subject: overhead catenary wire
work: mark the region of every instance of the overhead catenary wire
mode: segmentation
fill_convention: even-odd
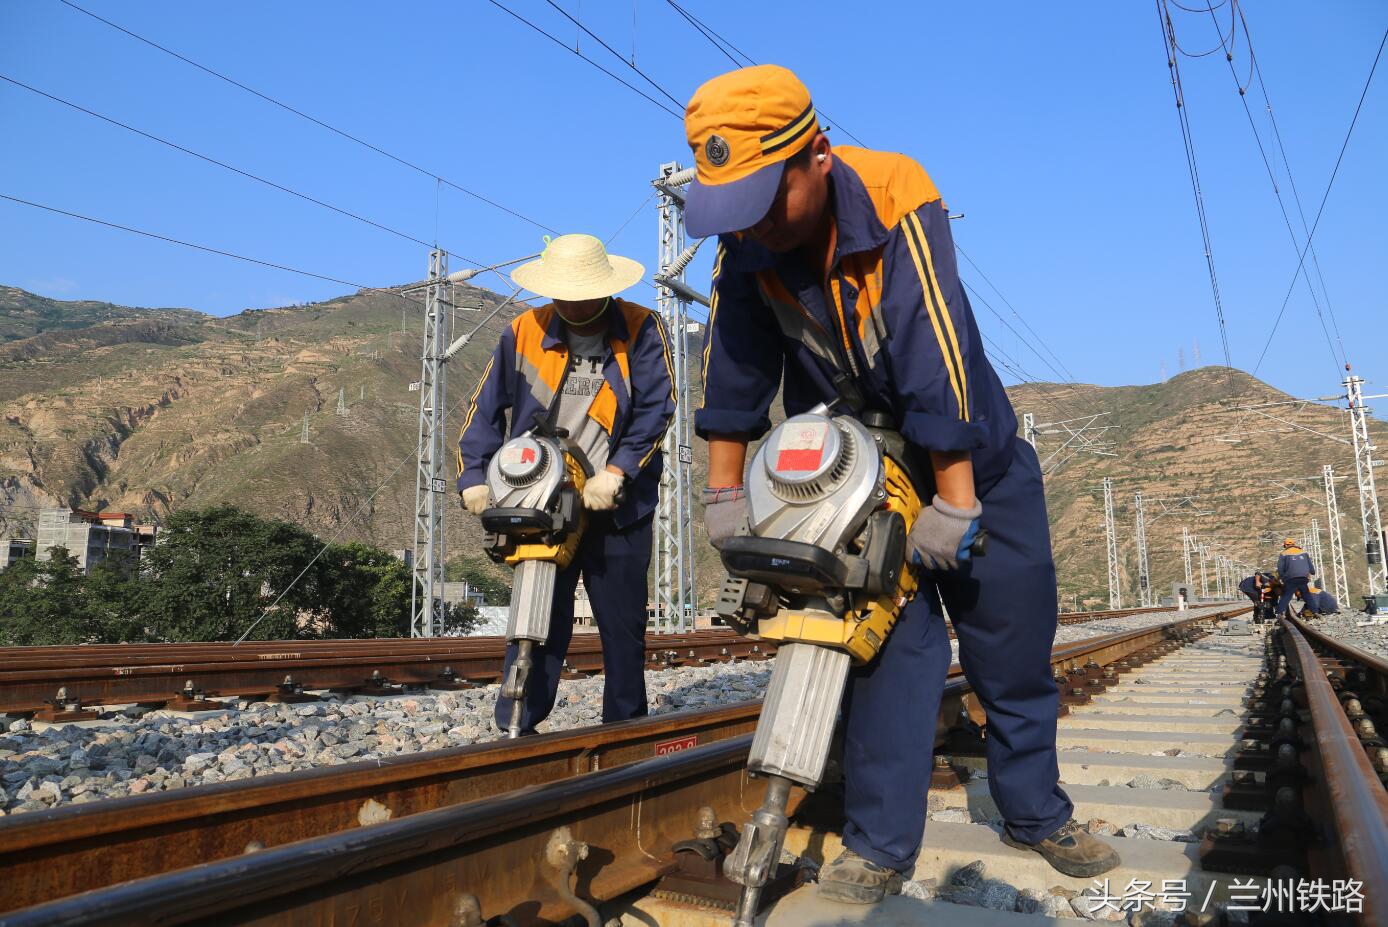
[[[490,4],[581,59],[677,119],[683,119],[683,115],[645,92],[581,52],[497,0],[486,0]]]
[[[414,305],[422,305],[421,301],[392,288],[367,285],[342,278],[264,259],[253,257],[102,219],[0,192],[0,199],[29,207],[140,236],[244,262],[354,288],[360,290],[379,293],[397,298]]]
[[[1251,56],[1252,68],[1265,104],[1267,114],[1297,210],[1303,234],[1309,234],[1309,226],[1299,193],[1299,189],[1292,174],[1286,150],[1262,72],[1259,60],[1256,56]],[[1330,297],[1314,246],[1309,250],[1312,261],[1331,320],[1337,342],[1340,344],[1342,357],[1346,353]]]
[[[1041,358],[1056,375],[1071,382],[1075,382],[1075,376],[1045,341],[1041,335],[1036,332],[973,259],[955,241],[955,249],[972,266],[979,276],[1000,299],[1013,315],[1045,350],[1050,357],[1059,365],[1060,370],[1043,358]],[[1033,352],[1041,356],[1033,347]]]
[[[627,60],[604,40],[576,18],[552,0],[545,0],[549,5],[573,23],[586,34],[593,38],[605,49],[622,62],[668,99],[677,107],[683,108],[683,103],[672,95],[662,86],[631,61]]]
[[[728,51],[720,45],[720,41],[738,53],[750,65],[755,66],[758,62],[737,48],[687,10],[680,6],[672,0],[665,1],[723,54],[728,57],[738,67],[746,66],[730,55]],[[862,148],[867,146],[841,124],[834,120],[821,107],[816,107],[818,113],[823,116],[825,121],[835,126]]]
[[[967,291],[980,301],[989,312],[1009,331],[1021,341],[1027,344],[1028,348],[1061,379],[1060,386],[1068,392],[1075,401],[1088,406],[1095,411],[1100,411],[1092,399],[1082,396],[1078,390],[1077,385],[1061,376],[1044,356],[1003,317],[977,288],[961,277],[960,281]],[[1041,382],[1039,378],[1029,375],[1037,383]],[[1019,365],[1013,360],[1014,365],[1021,369]]]
[[[1252,64],[1256,59],[1247,25],[1238,6],[1238,0],[1226,0],[1231,6],[1231,34],[1226,38],[1220,30],[1212,7],[1209,12],[1217,33],[1226,52],[1226,63],[1237,90],[1241,104],[1271,185],[1294,251],[1299,250],[1301,244],[1293,227],[1272,165],[1248,103],[1246,90],[1252,79],[1253,69]],[[1347,361],[1341,344],[1341,353],[1337,359],[1335,350],[1321,305],[1308,274],[1302,274],[1332,358],[1332,363],[1337,369]],[[1234,42],[1237,24],[1243,23],[1247,53],[1250,59],[1250,75],[1248,80],[1241,83],[1234,65]],[[1264,92],[1269,114],[1272,112],[1271,105]],[[1286,165],[1289,181],[1291,177],[1290,165]]]
[[[673,0],[666,0],[667,4],[717,48],[737,69],[755,63],[752,59],[728,43],[728,47],[742,56],[741,60],[725,48],[723,42],[717,37],[696,17]]]
[[[1232,362],[1226,324],[1201,186],[1193,138],[1186,108],[1178,61],[1181,53],[1176,43],[1174,27],[1165,0],[1156,0],[1157,8],[1178,117],[1188,171],[1194,198],[1221,341],[1225,368],[1232,368]]]
[[[364,147],[401,165],[551,234],[560,234],[558,231],[524,214],[433,171],[267,94],[258,90],[80,6],[70,0],[58,0],[63,4],[130,37],[201,71],[358,145]]]
[[[0,192],[0,199],[137,235],[245,262],[359,289],[376,289],[335,276],[306,270],[267,260],[248,256],[132,227],[6,194]],[[412,302],[419,302],[401,294],[394,295]]]
[[[293,196],[320,207],[424,247],[436,246],[418,237],[304,193],[238,167],[85,107],[0,73],[0,80],[67,107],[187,155]],[[482,266],[482,263],[452,250],[444,249],[452,256],[475,266]]]
[[[1297,266],[1275,321],[1253,371],[1255,376],[1263,361],[1284,315],[1297,279],[1303,268],[1306,256],[1319,225],[1327,202],[1343,161],[1345,153],[1362,110],[1363,104],[1385,47],[1388,42],[1388,30],[1385,30],[1357,103],[1312,225],[1307,235],[1306,244],[1301,250]]]

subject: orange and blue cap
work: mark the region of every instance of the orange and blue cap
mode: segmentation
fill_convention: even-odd
[[[775,65],[761,65],[729,72],[705,82],[690,100],[685,113],[686,138],[695,156],[696,178],[686,190],[685,217],[686,232],[696,238],[741,231],[755,225],[766,215],[776,196],[786,160],[812,141],[820,127],[808,89],[791,70]]]

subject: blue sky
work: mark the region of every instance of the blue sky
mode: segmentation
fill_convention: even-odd
[[[688,0],[684,5],[755,60],[792,66],[809,86],[837,141],[906,152],[924,163],[956,213],[955,238],[1077,380],[1109,385],[1150,382],[1192,364],[1195,342],[1205,364],[1221,360],[1220,341],[1156,13],[1152,3],[960,4],[881,2],[847,7],[812,2]],[[661,161],[689,158],[679,121],[484,0],[406,3],[126,3],[74,0],[93,12],[557,230],[611,235],[634,214],[612,247],[651,266],[655,257],[655,216],[648,183]],[[55,0],[0,0],[0,74],[450,250],[488,264],[539,250],[541,230],[200,72]],[[382,286],[424,276],[426,249],[0,82],[0,193],[359,283]],[[344,286],[200,253],[0,201],[0,281],[59,298],[196,308],[220,314],[333,296]],[[1180,61],[1235,366],[1253,369],[1291,280],[1297,260],[1223,55]],[[1388,7],[1370,0],[1301,4],[1248,0],[1243,8],[1308,220],[1314,215],[1388,19]],[[1314,241],[1339,330],[1357,369],[1378,387],[1388,387],[1388,322],[1381,276],[1387,259],[1388,62],[1372,85]],[[730,63],[663,0],[562,0],[561,5],[680,100]],[[1338,374],[1304,284],[1298,283],[1259,375],[1295,395],[1328,395]],[[504,0],[506,5],[674,108],[679,109],[542,0]],[[981,328],[1029,377],[1056,379],[1026,344],[976,299]],[[1179,40],[1193,52],[1218,44],[1210,18],[1173,9]],[[966,263],[966,275],[1018,332],[1026,329]],[[1272,143],[1260,95],[1249,92],[1257,126]],[[1242,75],[1249,64],[1241,33],[1234,63]],[[707,263],[699,263],[692,279],[706,289]]]

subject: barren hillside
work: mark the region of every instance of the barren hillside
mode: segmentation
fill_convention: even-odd
[[[39,507],[55,504],[121,509],[155,520],[174,508],[225,502],[295,521],[326,537],[364,540],[392,550],[411,544],[417,395],[407,385],[418,378],[422,307],[392,292],[370,291],[307,306],[248,311],[223,320],[182,309],[141,310],[89,302],[60,302],[0,286],[0,519],[6,532],[29,532]],[[1118,457],[1073,456],[1047,482],[1063,604],[1107,605],[1100,479],[1113,477],[1126,571],[1125,605],[1135,597],[1132,494],[1140,488],[1147,499],[1154,589],[1168,591],[1181,572],[1181,527],[1187,526],[1247,560],[1269,560],[1277,551],[1268,539],[1305,530],[1314,515],[1324,521],[1319,482],[1296,484],[1308,496],[1271,501],[1281,494],[1267,479],[1318,476],[1324,462],[1352,476],[1349,446],[1232,410],[1234,405],[1288,398],[1241,372],[1204,367],[1156,385],[1113,388],[1028,383],[1012,390],[1015,405],[1045,423],[1107,409]],[[450,366],[450,433],[458,428],[458,405],[475,379],[505,317],[494,321]],[[1346,550],[1358,587],[1364,573],[1357,501],[1351,479],[1340,486]],[[1289,406],[1271,410],[1308,428],[1347,438],[1342,412]],[[475,521],[449,511],[449,558],[476,552],[480,536]],[[721,579],[710,551],[701,557],[699,587],[710,593]],[[493,306],[498,298],[487,290],[459,287],[457,303]],[[456,331],[471,327],[482,313],[459,311]],[[1043,458],[1059,445],[1049,435],[1040,441]],[[703,470],[704,447],[696,441],[696,469]],[[1388,441],[1388,427],[1374,424],[1381,440]],[[337,414],[339,390],[348,410]],[[309,441],[300,440],[306,415]]]

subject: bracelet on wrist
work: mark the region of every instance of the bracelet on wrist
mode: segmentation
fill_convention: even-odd
[[[702,499],[705,505],[741,500],[745,495],[745,489],[743,485],[726,487],[707,487],[703,490]]]

